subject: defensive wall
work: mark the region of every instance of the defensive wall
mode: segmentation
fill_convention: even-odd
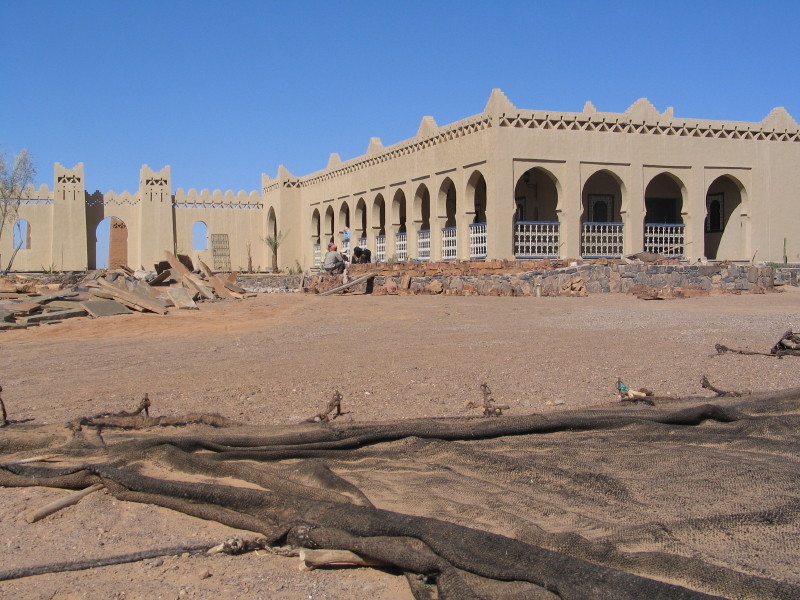
[[[83,163],[71,168],[55,165],[53,187],[30,188],[19,209],[28,233],[14,263],[15,270],[84,269],[95,267],[95,231],[101,220],[113,216],[110,261],[151,269],[167,249],[201,259],[217,270],[267,269],[272,257],[263,239],[272,233],[285,234],[277,256],[280,268],[309,267],[320,261],[326,242],[335,242],[345,249],[357,245],[369,247],[378,262],[616,258],[644,250],[692,262],[700,260],[795,262],[800,258],[800,126],[782,107],[772,110],[760,123],[678,118],[671,107],[661,111],[642,98],[620,113],[599,111],[588,101],[580,113],[518,109],[500,90],[494,90],[482,112],[442,127],[431,117],[423,117],[415,136],[389,146],[372,137],[364,155],[344,161],[333,152],[324,169],[298,178],[281,164],[274,178],[262,173],[260,190],[244,192],[172,189],[170,167],[158,171],[142,166],[136,192],[87,193]],[[0,241],[0,260],[6,263],[12,252],[12,236],[5,230]],[[199,222],[206,229],[206,246],[193,250],[192,233]]]

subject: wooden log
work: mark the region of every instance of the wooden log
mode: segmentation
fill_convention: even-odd
[[[300,570],[312,570],[319,567],[328,566],[385,566],[385,563],[371,559],[364,558],[350,551],[345,550],[309,549],[302,549],[299,554],[301,561]]]
[[[347,283],[334,288],[325,292],[318,294],[319,296],[323,296],[332,294],[349,288],[375,277],[375,274],[371,273],[357,278]]]
[[[28,523],[34,523],[66,507],[77,503],[84,497],[104,487],[102,483],[97,483],[84,489],[61,498],[45,506],[30,514],[26,519]]]
[[[4,463],[0,463],[0,467],[6,467],[15,465],[26,464],[34,462],[40,462],[63,456],[63,454],[51,454],[49,455],[45,455],[28,458]]]

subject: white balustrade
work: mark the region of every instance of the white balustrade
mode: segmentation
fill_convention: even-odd
[[[313,246],[314,266],[318,268],[321,266],[321,243],[314,243]]]
[[[376,262],[386,262],[386,235],[379,235],[375,237],[376,241]]]
[[[470,258],[477,259],[486,257],[487,253],[487,223],[475,223],[470,225]]]
[[[558,258],[560,254],[560,227],[559,222],[529,221],[517,221],[515,225],[515,257],[520,258],[539,257],[546,258]]]
[[[404,232],[400,233],[395,233],[395,256],[398,261],[404,261],[408,260],[407,233]]]
[[[359,247],[363,248],[367,248],[367,237],[365,236],[361,236],[363,237],[358,238],[358,243]]]
[[[350,256],[351,246],[350,238],[342,238],[342,253],[348,256],[349,257]]]
[[[417,232],[418,248],[418,260],[430,260],[431,254],[431,243],[430,230],[420,230]]]
[[[457,256],[457,231],[455,227],[444,227],[442,230],[442,260],[454,260]]]
[[[672,257],[684,257],[684,236],[685,228],[684,224],[645,224],[644,239],[644,247],[645,251]]]
[[[582,246],[581,255],[588,258],[593,257],[599,257],[616,258],[621,257],[623,250],[623,223],[587,222],[583,224],[582,239]]]

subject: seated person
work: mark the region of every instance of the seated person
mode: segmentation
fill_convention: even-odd
[[[341,253],[338,252],[338,248],[335,244],[331,244],[330,249],[326,255],[322,267],[325,272],[333,274],[340,274],[345,272],[345,261]]]
[[[371,251],[367,248],[355,247],[353,251],[354,256],[353,263],[356,264],[365,264],[371,262]]]

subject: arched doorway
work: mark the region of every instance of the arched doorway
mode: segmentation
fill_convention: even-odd
[[[206,223],[202,221],[196,221],[192,228],[192,251],[201,251],[208,250],[208,228]]]
[[[645,190],[644,251],[656,253],[666,256],[679,257],[684,256],[684,223],[682,214],[683,206],[684,187],[681,181],[673,175],[668,173],[661,173],[650,181]]]
[[[265,241],[271,253],[271,269],[273,273],[279,273],[278,260],[278,252],[281,241],[281,237],[278,232],[277,220],[274,208],[272,206],[269,210],[267,218],[267,234]]]
[[[405,193],[399,189],[395,193],[392,201],[391,210],[391,224],[395,237],[395,259],[399,261],[406,261],[408,258],[408,243],[406,225],[406,198]]]
[[[621,212],[622,213],[623,190],[621,181],[618,176],[607,170],[601,170],[590,176],[584,185],[582,193],[582,216],[581,255],[588,258],[599,257],[619,257],[623,254],[624,234]]]
[[[429,260],[431,256],[430,213],[430,192],[425,184],[420,184],[415,192],[413,204],[413,217],[417,232],[417,245],[416,250],[418,259],[423,260]]]
[[[713,260],[743,260],[751,258],[746,255],[747,232],[746,234],[745,192],[743,185],[739,181],[728,175],[723,175],[714,180],[709,187],[706,196],[706,212],[704,242],[704,253],[707,258]]]
[[[343,202],[340,207],[338,218],[338,224],[340,228],[339,233],[341,240],[341,252],[349,256],[351,250],[350,211],[348,203],[347,202]]]
[[[367,213],[366,203],[363,198],[359,198],[354,213],[354,227],[356,228],[355,235],[357,235],[357,245],[364,248],[368,248],[368,236]]]
[[[442,232],[441,253],[442,260],[451,260],[457,258],[457,229],[456,225],[457,203],[456,189],[452,180],[448,177],[442,183],[439,189],[437,207]]]
[[[29,221],[25,219],[18,219],[15,223],[13,229],[13,246],[14,250],[26,250],[31,248],[31,227]]]
[[[485,179],[481,172],[475,171],[470,177],[467,184],[467,203],[471,198],[474,209],[474,214],[472,222],[469,226],[469,232],[470,250],[469,254],[471,259],[481,259],[486,257],[487,253],[487,187]]]
[[[326,239],[326,243],[334,243],[334,212],[332,206],[328,206],[325,213],[324,228],[324,234]]]
[[[95,229],[95,243],[94,264],[93,268],[97,269],[106,268],[113,269],[124,265],[127,266],[128,258],[127,246],[128,240],[128,229],[123,220],[113,216],[103,218]]]
[[[386,262],[386,210],[385,201],[382,194],[378,194],[373,201],[372,212],[372,227],[375,238],[375,262]]]
[[[560,256],[560,225],[558,215],[559,195],[555,175],[540,167],[535,167],[526,171],[516,183],[514,197],[515,206],[514,219],[514,253],[517,258],[534,258],[547,257],[556,258]]]
[[[315,267],[319,267],[321,262],[321,243],[320,239],[321,235],[321,220],[319,210],[315,208],[312,213],[311,228],[312,253]]]

